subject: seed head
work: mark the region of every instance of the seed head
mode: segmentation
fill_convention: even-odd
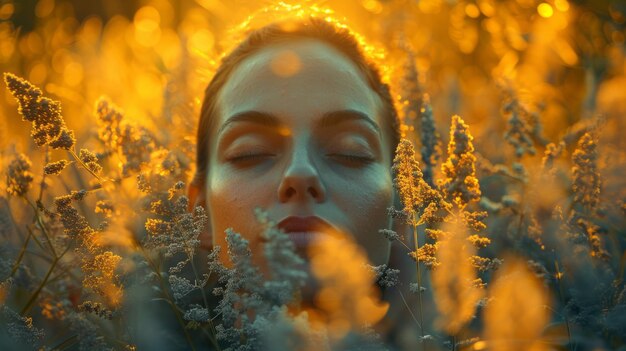
[[[5,73],[4,78],[8,89],[18,102],[18,111],[22,115],[24,120],[32,122],[32,128],[31,135],[38,146],[48,145],[54,149],[71,149],[75,142],[73,131],[67,129],[63,118],[61,114],[61,106],[59,102],[42,96],[41,90],[26,80],[10,73]]]
[[[31,162],[26,155],[20,153],[16,155],[16,158],[12,160],[7,169],[7,193],[17,196],[22,196],[27,193],[33,180],[33,175],[30,171],[31,167]]]

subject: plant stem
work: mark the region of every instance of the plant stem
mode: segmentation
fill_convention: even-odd
[[[27,248],[29,242],[32,235],[32,232],[29,231],[29,232],[17,258],[12,269],[10,276],[11,277],[15,274],[22,260]]]
[[[21,311],[20,314],[23,316],[31,309],[41,291],[48,281],[59,259],[55,257],[47,273],[35,292],[31,296],[27,303]]]
[[[423,319],[422,296],[422,289],[421,274],[418,253],[419,245],[418,241],[417,226],[416,214],[417,213],[413,212],[413,234],[415,249],[417,275],[418,293],[419,312],[420,324],[420,330],[423,343],[424,341],[424,325]]]
[[[403,294],[402,295],[402,291],[398,290],[399,293],[405,306],[406,306],[412,318],[419,327],[421,328],[421,325],[411,310]]]
[[[192,350],[197,350],[186,328],[180,312],[177,308],[168,292],[158,266],[154,262],[147,254],[141,244],[137,243],[137,246],[141,249],[142,253],[157,276],[161,291],[168,303],[172,309],[178,322],[181,327],[187,341]]]
[[[204,291],[204,284],[199,287],[206,309],[207,309],[209,318],[208,323],[211,331],[210,335],[210,340],[216,348],[218,350],[222,350],[217,342],[216,335],[217,334],[214,326],[212,322],[211,314],[209,305],[208,300]],[[195,279],[196,279],[196,285],[199,280],[199,276],[196,269],[193,255],[189,254],[188,256],[191,264]]]
[[[25,197],[24,198],[33,209],[35,212],[35,219],[37,223],[41,228],[41,230],[45,237],[48,244],[49,245],[54,258],[56,259],[59,257],[50,238],[50,237],[47,232],[46,228],[39,214],[39,209],[29,200]]]
[[[570,328],[569,321],[566,310],[565,309],[565,303],[563,298],[563,294],[561,280],[561,273],[559,269],[558,260],[557,262],[556,257],[554,262],[556,271],[556,275],[558,286],[559,299],[560,299],[564,309],[563,314],[563,316],[565,320],[568,337],[568,341],[569,347],[570,350],[573,351],[573,347]]]

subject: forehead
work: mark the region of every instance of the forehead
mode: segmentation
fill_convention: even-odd
[[[218,126],[222,124],[227,118],[240,112],[252,110],[267,112],[285,118],[297,116],[301,119],[309,119],[333,110],[341,110],[350,109],[359,111],[371,116],[380,124],[380,100],[376,93],[370,88],[361,70],[344,54],[330,45],[319,40],[298,38],[269,45],[241,61],[233,71],[226,83],[220,91],[217,100]]]

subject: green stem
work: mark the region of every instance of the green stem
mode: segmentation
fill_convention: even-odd
[[[419,245],[418,241],[417,226],[415,223],[417,223],[415,211],[413,214],[413,234],[415,249],[417,275],[418,293],[419,312],[420,324],[420,330],[423,344],[424,340],[424,335],[425,337],[424,330],[423,314],[422,301],[422,290],[421,273],[418,254]]]
[[[90,169],[79,157],[72,148],[71,150],[68,150],[74,159],[81,164],[84,169],[85,169],[91,174],[99,181],[102,183],[103,181],[103,179]]]
[[[561,281],[561,273],[559,269],[558,260],[557,262],[556,257],[554,262],[556,271],[556,275],[558,286],[559,299],[561,300],[561,303],[564,307],[563,316],[565,320],[568,337],[568,341],[569,347],[570,350],[573,351],[573,346],[572,341],[569,321],[566,310],[565,309],[565,303],[563,297],[563,293]]]
[[[35,292],[31,296],[27,303],[21,311],[20,313],[23,317],[31,309],[41,291],[48,281],[58,261],[58,258],[54,258],[54,259],[47,273]]]
[[[10,276],[11,277],[15,274],[22,260],[27,248],[29,242],[32,235],[32,234],[31,230],[29,232],[17,258],[12,269]]]
[[[41,230],[45,237],[49,245],[54,258],[58,258],[59,257],[50,238],[50,237],[47,232],[47,230],[40,215],[39,209],[29,200],[25,197],[24,198],[33,209],[35,212],[35,219],[41,228]]]
[[[186,328],[180,312],[176,307],[171,296],[170,296],[166,287],[162,276],[158,267],[152,260],[145,251],[142,245],[137,242],[137,246],[141,249],[142,253],[157,276],[161,291],[168,303],[172,309],[178,322],[181,327],[187,341],[191,349],[195,351],[196,349],[194,344]]]
[[[206,308],[208,312],[209,319],[208,322],[211,333],[209,333],[210,340],[217,350],[221,350],[216,338],[217,333],[213,324],[212,321],[209,303],[204,290],[204,286],[199,286],[201,293]],[[188,254],[188,258],[189,258],[196,282],[196,285],[199,280],[199,276],[196,269],[193,257],[193,254]]]

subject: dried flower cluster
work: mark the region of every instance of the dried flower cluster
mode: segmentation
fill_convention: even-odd
[[[32,165],[31,162],[25,154],[17,154],[8,166],[7,171],[7,177],[6,181],[8,193],[17,196],[22,196],[27,193],[34,178],[30,170]]]
[[[61,114],[61,107],[59,102],[44,97],[41,90],[27,81],[10,73],[5,73],[4,78],[8,89],[18,102],[19,106],[19,112],[23,116],[24,120],[32,123],[32,128],[31,135],[38,146],[47,145],[54,149],[70,149],[75,145],[74,132],[66,128],[65,122]]]
[[[412,215],[408,220],[411,225],[418,225],[424,223],[431,224],[436,223],[441,221],[441,212],[450,206],[443,199],[440,193],[429,185],[424,179],[416,157],[414,148],[410,140],[402,139],[398,145],[392,169],[394,173],[394,186],[399,192],[404,207],[403,211]]]
[[[504,137],[507,142],[515,148],[515,154],[520,159],[524,154],[533,155],[536,153],[533,137],[533,131],[529,121],[530,113],[521,103],[511,87],[504,88],[505,99],[503,99],[502,108],[503,115],[508,118],[507,122],[508,126]]]
[[[421,150],[421,154],[423,165],[423,176],[425,181],[432,187],[434,187],[434,169],[441,155],[440,142],[440,136],[436,126],[429,95],[425,93],[422,100],[421,115],[421,141],[422,145]]]
[[[122,165],[122,173],[124,176],[141,171],[141,166],[149,162],[151,154],[156,148],[154,139],[149,132],[144,128],[133,124],[125,119],[122,111],[105,97],[101,97],[96,104],[95,113],[99,128],[98,132],[100,139],[107,149],[117,154],[121,161]]]
[[[71,238],[76,240],[80,243],[79,250],[82,262],[81,266],[84,276],[82,283],[86,287],[91,289],[104,298],[108,305],[114,308],[120,304],[123,294],[123,290],[118,281],[119,279],[116,271],[122,257],[106,249],[99,243],[98,237],[99,233],[91,227],[85,217],[80,214],[72,205],[72,201],[82,201],[87,193],[84,190],[55,198],[56,214],[63,225],[66,234]]]
[[[448,146],[448,157],[446,162],[442,164],[441,169],[444,177],[439,181],[439,185],[442,190],[444,198],[451,203],[456,204],[459,208],[463,208],[470,202],[479,201],[481,194],[479,184],[475,174],[475,166],[476,158],[474,154],[473,139],[469,131],[468,125],[464,122],[460,116],[456,115],[452,117],[452,123],[450,129],[450,140]]]

